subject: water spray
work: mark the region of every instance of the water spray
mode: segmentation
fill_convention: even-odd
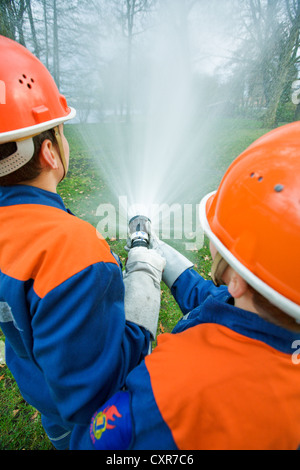
[[[131,242],[131,248],[137,247],[141,247],[149,248],[150,241],[151,225],[151,221],[148,217],[140,215],[136,215],[130,219],[129,224],[129,234]]]

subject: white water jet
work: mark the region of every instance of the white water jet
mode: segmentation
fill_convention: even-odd
[[[204,194],[213,188],[209,186],[209,176],[212,169],[211,161],[214,130],[220,107],[211,106],[215,100],[214,94],[207,96],[207,90],[195,86],[195,76],[185,38],[171,25],[163,21],[160,25],[148,33],[148,41],[136,48],[136,55],[133,64],[131,90],[131,119],[129,123],[124,119],[111,119],[101,126],[106,126],[106,137],[105,142],[99,138],[98,127],[94,125],[85,127],[83,137],[89,150],[94,156],[94,160],[110,189],[112,196],[110,203],[118,214],[123,213],[117,220],[119,231],[124,233],[127,213],[127,220],[138,213],[142,213],[154,220],[158,230],[160,230],[158,219],[164,219],[164,204],[169,208],[166,216],[170,221],[170,211],[174,220],[172,234],[167,233],[165,238],[175,236],[188,239],[200,229],[197,220],[197,205]],[[183,208],[188,205],[194,205],[194,214],[186,216]],[[176,219],[176,211],[173,211],[174,205],[178,205],[180,214]],[[98,215],[104,215],[104,208],[98,210]],[[115,77],[111,76],[112,84],[116,82]],[[117,74],[122,72],[115,68]],[[121,203],[126,200],[126,205]]]

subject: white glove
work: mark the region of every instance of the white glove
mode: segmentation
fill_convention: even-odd
[[[162,277],[162,272],[165,266],[165,259],[155,250],[149,249],[142,247],[138,247],[130,249],[124,275],[125,295],[125,315],[127,320],[137,324],[147,329],[151,333],[153,340],[156,334],[160,305],[160,293],[161,291],[160,284]]]
[[[162,279],[167,286],[171,289],[172,286],[177,279],[186,269],[191,269],[194,265],[188,259],[176,250],[164,242],[160,240],[153,232],[151,235],[151,241],[150,245],[152,249],[158,252],[166,261],[166,265],[162,275]]]

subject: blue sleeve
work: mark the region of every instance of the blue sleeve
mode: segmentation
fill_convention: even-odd
[[[204,280],[194,269],[190,269],[183,272],[179,278],[177,279],[172,287],[172,293],[180,308],[184,315],[182,319],[180,319],[172,331],[175,334],[183,331],[201,322],[202,306],[209,296],[211,296],[222,302],[228,302],[231,297],[226,286],[216,287],[212,281]]]
[[[45,377],[59,411],[66,423],[86,423],[97,406],[122,387],[130,370],[136,366],[147,353],[151,334],[136,325],[125,321],[124,302],[124,288],[121,271],[117,265],[112,263],[96,263],[73,276],[51,291],[42,299],[37,298],[33,308],[32,328],[33,334],[33,351],[34,357]]]
[[[224,286],[220,287],[216,287],[213,282],[202,278],[194,269],[188,269],[182,273],[172,286],[171,291],[175,299],[184,315],[202,304],[209,295],[220,298],[221,297],[228,296],[228,291]]]

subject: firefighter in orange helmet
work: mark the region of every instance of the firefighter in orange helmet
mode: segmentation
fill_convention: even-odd
[[[157,347],[127,378],[126,389],[120,391],[94,413],[89,428],[76,428],[70,448],[107,449],[193,450],[198,449],[297,449],[300,445],[300,191],[300,121],[276,129],[256,141],[232,163],[223,178],[217,192],[207,195],[200,204],[200,218],[204,229],[210,240],[213,259],[212,274],[213,281],[204,280],[178,252],[161,242],[156,242],[167,262],[163,277],[178,303],[184,315],[171,334],[160,334]],[[117,410],[112,426],[99,436],[97,432],[97,415]]]
[[[57,449],[67,449],[73,429],[77,423],[87,424],[94,409],[117,389],[123,386],[126,375],[148,353],[150,340],[155,335],[160,301],[160,283],[164,260],[153,250],[143,251],[143,263],[136,272],[140,254],[135,248],[129,256],[124,278],[117,258],[93,226],[77,218],[68,211],[57,191],[57,186],[68,171],[69,147],[63,131],[63,123],[75,117],[75,110],[68,106],[65,97],[60,94],[53,79],[42,63],[21,45],[7,38],[0,36],[0,255],[0,326],[6,338],[6,362],[16,381],[25,400],[41,412],[43,425],[50,440]],[[124,302],[129,296],[135,300],[135,306],[126,300],[126,315]],[[144,308],[146,294],[148,299],[146,314]],[[133,284],[142,287],[135,292]]]
[[[1,161],[0,170],[0,177],[7,176],[25,165],[30,161],[34,153],[34,144],[33,137],[52,129],[59,150],[65,176],[67,171],[66,150],[63,145],[62,124],[74,118],[76,114],[75,109],[69,107],[65,97],[60,94],[52,77],[42,63],[25,48],[7,38],[1,37],[1,79],[3,91],[0,111],[0,144],[14,142],[16,151]]]
[[[299,123],[297,122],[272,131],[252,144],[240,157],[235,160],[226,173],[217,192],[204,198],[200,207],[200,215],[203,227],[211,242],[217,250],[212,269],[216,284],[222,283],[222,275],[229,265],[256,291],[272,304],[290,317],[290,322],[300,323],[300,273],[297,261],[300,257],[300,202]]]

